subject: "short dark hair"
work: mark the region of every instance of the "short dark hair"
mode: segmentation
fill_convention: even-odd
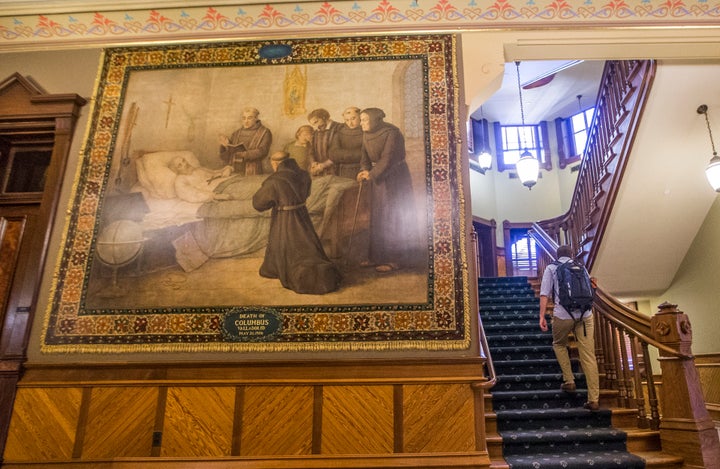
[[[567,257],[572,258],[573,256],[572,250],[570,246],[568,245],[563,245],[558,247],[557,252],[557,256],[558,258],[563,257]]]
[[[308,120],[310,120],[317,117],[326,121],[330,119],[330,115],[328,111],[327,110],[322,108],[318,108],[310,112],[308,116]]]
[[[371,119],[377,121],[382,121],[382,119],[386,117],[386,116],[383,110],[378,108],[366,108],[361,111],[361,115],[363,113],[367,115]]]

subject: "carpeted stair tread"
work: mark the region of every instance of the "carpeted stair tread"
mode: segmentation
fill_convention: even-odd
[[[497,313],[510,311],[514,314],[519,310],[529,310],[534,311],[537,316],[538,310],[538,306],[537,302],[528,302],[526,303],[521,303],[507,304],[503,303],[493,304],[480,304],[479,309],[481,313]]]
[[[611,412],[606,410],[591,412],[581,408],[562,408],[546,409],[533,408],[529,409],[500,409],[495,411],[498,431],[518,431],[592,428],[609,427],[611,423]]]
[[[532,293],[534,292],[532,288],[529,284],[516,283],[498,284],[487,284],[483,285],[479,283],[478,287],[480,292],[487,292],[510,293],[519,292],[528,293]]]
[[[557,376],[563,376],[558,371],[558,367],[556,359],[552,358],[538,359],[528,359],[524,360],[495,360],[493,361],[496,372],[503,375],[503,381],[509,375],[518,375],[522,373],[541,374],[553,374]],[[578,359],[571,359],[574,369],[578,369]]]
[[[478,278],[478,284],[482,285],[493,284],[528,284],[528,278],[525,276],[515,276],[513,277],[482,277]]]
[[[522,410],[560,408],[572,408],[582,406],[586,400],[584,395],[578,394],[572,395],[555,391],[547,391],[537,390],[533,392],[524,392],[521,396],[519,391],[493,393],[493,399],[496,409],[501,410],[518,409]],[[530,400],[524,395],[533,395]]]
[[[502,323],[514,321],[528,321],[535,320],[537,324],[538,316],[537,307],[534,306],[525,310],[520,310],[516,309],[505,311],[480,311],[481,317],[484,321],[488,321],[492,324],[497,323]]]
[[[514,360],[545,359],[555,358],[554,352],[551,346],[513,346],[501,347],[491,347],[491,351],[493,358],[498,358],[505,361]]]
[[[503,452],[506,456],[527,454],[531,452],[537,454],[560,453],[576,453],[586,451],[626,451],[626,436],[624,432],[618,430],[606,428],[589,428],[581,430],[565,430],[522,432],[505,432],[501,434],[503,441]]]
[[[548,392],[572,396],[580,394],[586,395],[587,391],[582,387],[587,384],[584,382],[576,381],[576,391],[573,393],[568,393],[559,389],[562,382],[561,375],[555,375],[539,374],[537,375],[503,375],[503,379],[498,379],[496,386],[492,391],[493,396],[499,395],[498,391],[514,393],[520,399],[533,399],[532,393]],[[538,380],[536,376],[544,376],[546,379]],[[526,393],[526,395],[519,395],[519,393]],[[508,378],[513,376],[517,379]]]
[[[506,297],[498,296],[489,298],[490,301],[483,301],[480,305],[481,308],[486,306],[489,307],[496,305],[503,305],[503,306],[519,304],[520,305],[528,306],[536,300],[534,296],[530,295],[525,295],[521,296],[510,296]]]
[[[493,334],[497,333],[501,333],[505,331],[514,331],[520,328],[526,328],[530,326],[534,326],[537,322],[537,321],[513,319],[507,321],[490,324],[485,326],[486,333],[490,333]]]
[[[544,441],[578,441],[582,442],[587,441],[592,441],[601,438],[617,441],[626,441],[627,435],[622,431],[612,428],[586,428],[584,429],[563,429],[547,430],[543,432],[533,431],[501,432],[502,438],[507,438],[509,443],[520,444],[529,443],[533,444]]]
[[[645,467],[645,461],[639,457],[623,451],[599,451],[571,452],[551,454],[505,456],[506,460],[512,469],[576,469],[592,467],[594,469],[632,469]]]
[[[488,341],[508,341],[510,342],[519,340],[538,341],[543,345],[547,343],[548,339],[551,339],[551,335],[545,332],[527,332],[523,333],[494,333],[486,334]]]
[[[550,337],[547,333],[534,333],[516,334],[502,332],[504,333],[491,333],[485,334],[492,351],[493,346],[518,346],[545,345]]]

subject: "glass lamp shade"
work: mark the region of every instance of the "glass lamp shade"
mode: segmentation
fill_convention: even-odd
[[[478,163],[481,169],[483,170],[487,170],[491,168],[492,160],[492,155],[487,151],[482,151],[478,156]]]
[[[522,184],[530,189],[537,181],[539,170],[539,162],[527,149],[521,154],[521,158],[516,162],[516,169]]]
[[[715,153],[705,170],[706,176],[709,182],[712,187],[716,192],[720,192],[720,158]]]

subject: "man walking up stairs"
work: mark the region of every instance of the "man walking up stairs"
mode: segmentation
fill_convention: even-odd
[[[480,314],[499,381],[492,390],[492,404],[497,420],[497,430],[502,439],[502,455],[512,469],[595,468],[645,468],[645,460],[626,451],[626,433],[611,426],[611,410],[587,410],[583,406],[587,398],[584,376],[578,372],[577,363],[573,364],[576,388],[573,393],[561,389],[563,379],[552,346],[551,332],[540,332],[537,318],[539,302],[526,277],[479,278]]]

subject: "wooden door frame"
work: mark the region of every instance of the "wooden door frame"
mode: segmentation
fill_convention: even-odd
[[[51,157],[45,176],[44,192],[33,200],[0,194],[0,205],[5,213],[10,213],[24,224],[23,232],[18,239],[17,257],[12,260],[9,288],[5,310],[2,314],[0,337],[0,456],[4,451],[17,384],[21,374],[22,365],[27,356],[27,347],[32,323],[34,318],[40,284],[46,261],[48,245],[56,212],[72,139],[81,108],[88,101],[76,94],[48,94],[37,84],[16,72],[0,82],[0,136],[8,140],[15,141],[39,139],[52,147]]]
[[[477,235],[477,240],[478,244],[477,249],[477,261],[478,269],[477,273],[478,277],[482,276],[489,277],[493,277],[498,275],[497,260],[496,251],[497,253],[497,246],[496,233],[497,225],[494,219],[489,220],[479,217],[473,216],[472,218],[473,228]],[[492,266],[487,273],[483,267],[482,255],[483,251],[481,246],[483,243],[480,235],[475,228],[477,226],[485,227],[489,230],[490,236],[490,245],[488,247],[493,259]]]

